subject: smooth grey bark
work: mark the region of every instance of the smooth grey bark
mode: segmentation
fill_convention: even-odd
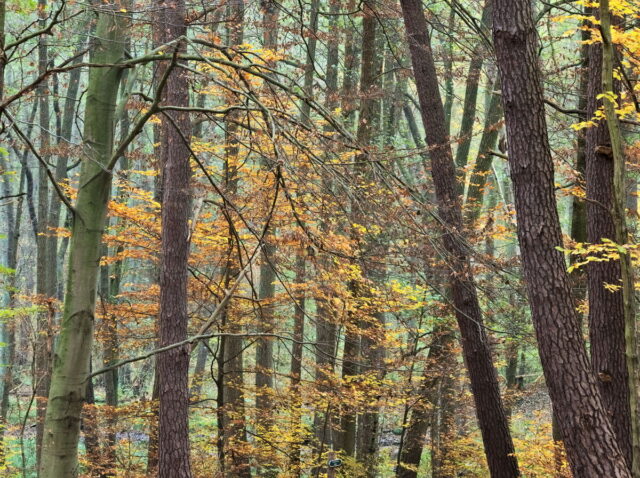
[[[37,320],[37,332],[34,350],[35,360],[35,365],[33,381],[36,399],[36,466],[40,465],[46,405],[46,397],[48,396],[51,377],[52,315],[51,298],[55,296],[56,270],[56,262],[55,251],[52,258],[51,250],[50,225],[48,212],[49,202],[49,180],[44,167],[40,166],[38,170],[38,234],[36,238],[37,261],[36,266],[36,291],[45,310],[38,313]],[[49,103],[48,84],[46,80],[38,85],[37,92],[40,134],[40,149],[43,153],[43,159],[48,160],[50,156],[48,150],[50,145],[49,130]],[[46,35],[41,35],[38,39],[38,75],[43,75],[48,67],[48,39]],[[38,0],[38,26],[43,29],[46,24],[47,0]]]
[[[100,68],[90,70],[85,112],[84,143],[82,167],[73,225],[66,292],[59,339],[54,356],[54,364],[44,429],[40,475],[45,478],[74,477],[78,472],[77,451],[80,426],[80,417],[86,391],[86,378],[88,374],[93,333],[97,280],[99,269],[100,246],[112,176],[104,168],[110,161],[113,148],[114,118],[116,100],[121,74],[121,67]],[[98,23],[91,55],[93,62],[112,64],[121,60],[124,54],[125,20],[113,14],[114,4],[105,4],[96,8]]]

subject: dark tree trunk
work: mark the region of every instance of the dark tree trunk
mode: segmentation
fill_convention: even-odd
[[[518,235],[534,325],[538,341],[540,356],[550,394],[563,436],[574,476],[583,478],[598,477],[630,477],[629,472],[605,410],[587,357],[571,295],[571,289],[562,253],[556,249],[563,245],[554,191],[554,173],[547,135],[545,114],[537,53],[537,38],[529,0],[494,0],[493,33],[501,81],[509,148],[509,159],[518,219]]]
[[[251,478],[251,471],[248,454],[242,449],[247,443],[244,386],[244,342],[242,337],[221,337],[218,361],[218,425],[219,429],[218,450],[223,476],[230,478]],[[226,193],[233,199],[238,191],[238,180],[237,169],[239,149],[238,127],[232,114],[226,126],[225,171],[224,169]],[[231,45],[243,44],[244,34],[245,1],[237,0],[227,6],[228,17],[227,42]],[[239,271],[237,265],[241,257],[235,257],[239,247],[235,239],[233,223],[229,223],[228,234],[228,255],[224,273],[224,289],[228,290]],[[238,334],[242,332],[243,327],[230,302],[220,318],[224,333]],[[224,217],[232,218],[232,210],[225,205]]]
[[[187,264],[189,253],[190,182],[190,151],[187,142],[191,136],[191,122],[187,112],[172,111],[163,113],[161,128],[162,202],[162,223],[161,238],[162,256],[160,285],[159,347],[186,340],[188,323],[187,306]],[[189,433],[188,422],[189,400],[188,378],[189,366],[189,347],[185,346],[157,355],[157,363],[159,386],[159,411],[158,474],[159,478],[191,478],[189,452]],[[165,43],[186,34],[184,1],[180,0],[169,3],[159,0],[158,5],[158,29],[161,42]],[[169,74],[162,100],[165,105],[189,107],[189,94],[185,70],[178,66]],[[166,63],[160,67],[163,75],[167,67]],[[177,49],[182,50],[185,45],[178,43]]]
[[[622,289],[610,291],[605,284],[619,284],[621,280],[620,262],[615,260],[602,262],[592,262],[588,263],[589,332],[592,367],[596,375],[604,406],[611,419],[620,449],[628,463],[631,463],[630,410],[628,373],[625,356],[624,306]],[[587,242],[597,244],[606,239],[616,241],[615,223],[611,213],[613,206],[613,183],[614,167],[612,157],[602,151],[610,147],[611,142],[606,122],[601,121],[586,130],[585,150],[586,154],[587,230]],[[602,92],[602,44],[596,43],[589,46],[589,76],[587,98],[587,118],[593,117],[596,110],[601,106],[596,98]]]
[[[440,477],[441,466],[446,455],[446,437],[444,432],[448,421],[447,410],[438,410],[440,404],[447,401],[447,396],[451,391],[451,377],[455,354],[453,350],[455,338],[450,326],[450,324],[434,328],[433,339],[423,373],[424,380],[420,388],[417,401],[413,404],[410,421],[405,433],[403,446],[400,455],[400,462],[396,472],[396,478],[418,478],[418,470],[425,445],[427,432],[431,426],[433,439],[431,445],[431,463],[432,477]],[[439,426],[441,422],[444,426]],[[443,400],[438,399],[442,396]]]
[[[443,238],[445,247],[450,256],[449,262],[452,297],[461,334],[463,351],[476,407],[478,423],[481,430],[489,469],[493,477],[512,477],[520,475],[506,416],[502,403],[499,386],[483,321],[466,246],[459,236],[462,231],[462,217],[454,163],[446,129],[445,114],[440,95],[434,62],[421,3],[417,0],[400,0],[406,28],[427,142],[430,148],[431,170],[436,193],[439,215],[445,227]]]
[[[482,38],[479,38],[472,51],[466,81],[464,102],[460,130],[458,136],[458,145],[455,157],[455,162],[458,169],[458,174],[463,173],[463,168],[467,165],[469,153],[473,137],[473,128],[476,119],[477,99],[481,73],[484,62],[484,58],[486,47]],[[481,19],[481,27],[485,30],[489,30],[490,26],[491,10],[491,0],[486,0]],[[464,176],[458,186],[464,191]]]

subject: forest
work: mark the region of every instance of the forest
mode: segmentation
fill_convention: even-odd
[[[538,478],[640,478],[640,375],[638,357],[640,234],[640,0],[0,0],[0,476],[10,478],[324,478]]]

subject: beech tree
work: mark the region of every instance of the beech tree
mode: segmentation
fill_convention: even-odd
[[[91,51],[91,61],[107,67],[91,71],[85,105],[84,139],[80,185],[73,213],[68,272],[60,334],[55,350],[49,397],[47,404],[39,476],[46,477],[74,476],[78,470],[77,455],[82,407],[86,391],[94,325],[96,293],[102,234],[110,191],[114,149],[114,116],[122,68],[115,64],[124,58],[124,42],[126,18],[118,14],[115,3],[96,6],[96,38]]]

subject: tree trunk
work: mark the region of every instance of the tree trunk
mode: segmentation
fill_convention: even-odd
[[[41,164],[38,170],[38,234],[36,238],[37,260],[36,270],[37,278],[36,292],[43,308],[48,309],[47,305],[55,294],[55,283],[57,279],[55,267],[55,255],[52,263],[49,251],[50,243],[49,232],[49,181],[45,168]],[[51,317],[47,309],[38,313],[37,320],[37,331],[34,349],[35,361],[35,370],[34,381],[36,401],[36,467],[40,465],[46,407],[46,399],[48,395],[51,377],[51,332],[53,324],[49,323]],[[39,84],[37,90],[39,115],[40,139],[40,147],[43,159],[48,160],[49,156],[47,151],[50,145],[49,134],[49,99],[48,84],[46,80]],[[46,35],[40,35],[38,41],[38,72],[41,76],[48,70],[48,48]],[[47,22],[46,15],[47,0],[38,0],[38,26],[43,29]]]
[[[256,399],[257,429],[258,435],[268,431],[273,427],[273,404],[274,361],[273,339],[268,337],[256,338],[256,374],[255,378],[256,390]],[[273,333],[275,325],[274,306],[268,302],[273,301],[275,294],[276,271],[274,266],[276,248],[273,243],[276,233],[275,229],[270,227],[266,234],[265,243],[262,250],[262,259],[260,267],[258,331],[264,333]],[[263,10],[263,36],[265,49],[275,51],[278,47],[278,27],[279,9],[275,2],[263,0],[261,5]],[[275,476],[276,471],[270,466],[260,470],[261,475],[267,478]],[[263,163],[263,173],[268,174],[268,165]]]
[[[468,162],[468,158],[471,145],[473,138],[473,127],[475,123],[478,91],[486,47],[481,37],[471,53],[469,66],[466,83],[463,109],[460,130],[458,136],[458,146],[456,151],[455,160],[456,166],[461,179],[459,186],[462,192],[464,189],[464,169]],[[491,0],[486,0],[481,19],[481,23],[480,27],[484,30],[489,30],[490,26],[491,12]]]
[[[0,470],[6,463],[6,453],[4,440],[8,422],[7,421],[10,397],[10,393],[14,383],[14,366],[16,347],[16,325],[14,321],[2,323],[2,339],[6,344],[3,359],[5,364],[2,380],[2,393],[0,403]],[[23,206],[23,198],[19,197],[14,212],[13,205],[6,205],[6,222],[8,234],[6,257],[6,266],[10,271],[7,306],[11,308],[16,306],[17,278],[18,255]],[[3,181],[3,194],[8,197],[14,194],[6,177]],[[21,170],[18,194],[22,193],[26,176]],[[4,3],[0,3],[0,17],[4,8]],[[4,25],[1,17],[0,26]],[[3,73],[0,69],[0,79]]]
[[[626,368],[627,391],[622,384],[616,384],[616,403],[608,413],[613,413],[612,424],[619,443],[624,442],[626,446],[619,446],[625,456],[634,478],[640,477],[640,425],[638,421],[638,389],[635,302],[635,279],[630,254],[626,251],[619,254],[620,277],[622,286],[623,325],[616,323],[616,331],[611,331],[619,338],[608,352],[619,359],[621,354],[626,358],[617,371],[621,372]],[[614,92],[614,68],[615,54],[612,39],[612,16],[609,6],[609,0],[600,0],[600,22],[602,37],[602,71],[601,77],[604,109],[609,136],[613,165],[612,188],[612,215],[615,231],[615,241],[620,247],[630,242],[626,218],[626,164],[622,132],[616,110],[618,103],[605,95]],[[595,369],[599,378],[607,371]],[[629,410],[629,418],[617,417],[618,413],[623,415]],[[626,451],[631,441],[631,453]],[[620,332],[622,332],[622,341],[620,341]],[[605,410],[608,405],[605,400]],[[624,423],[617,423],[618,419]]]
[[[191,204],[190,178],[191,174],[189,141],[191,137],[191,124],[188,112],[168,111],[162,116],[161,131],[162,207],[161,246],[162,256],[160,278],[159,348],[187,339],[188,315],[188,300],[187,289],[189,246],[189,223]],[[160,354],[156,358],[159,383],[159,408],[158,477],[163,478],[191,478],[189,447],[189,392],[188,383],[190,346],[186,345]],[[183,0],[177,0],[169,4],[158,0],[157,26],[161,43],[167,43],[186,34],[185,13],[185,4]],[[178,65],[168,76],[162,98],[163,104],[185,108],[189,106],[189,94],[186,71]],[[186,46],[180,41],[175,48],[182,52]],[[159,69],[163,76],[167,65],[161,65]]]
[[[488,110],[485,116],[484,127],[473,171],[472,171],[467,192],[466,203],[466,218],[468,223],[468,227],[473,227],[477,222],[481,212],[487,179],[492,167],[493,158],[492,151],[496,144],[500,129],[500,123],[503,116],[500,93],[498,92],[500,84],[497,79],[493,85]]]
[[[489,469],[493,477],[511,477],[520,475],[507,419],[504,411],[496,371],[493,364],[487,335],[483,325],[483,321],[466,246],[459,236],[462,230],[462,217],[454,163],[446,129],[445,114],[438,88],[438,83],[424,15],[420,0],[400,0],[406,28],[427,142],[430,148],[431,170],[437,198],[439,215],[445,227],[443,238],[445,247],[450,256],[449,260],[451,291],[462,339],[463,352],[472,388],[478,422],[482,435]]]
[[[380,126],[380,76],[382,72],[382,56],[379,51],[378,19],[374,11],[375,2],[364,2],[363,7],[362,40],[362,54],[360,84],[360,110],[357,132],[357,141],[364,151],[357,156],[354,177],[355,188],[359,201],[352,202],[351,211],[353,223],[364,225],[370,221],[371,212],[367,202],[368,189],[373,180],[367,164],[369,157],[369,150],[374,148],[374,134]],[[359,372],[368,375],[370,379],[375,381],[381,377],[381,366],[383,359],[382,338],[384,334],[384,318],[381,313],[375,313],[370,317],[353,317],[358,323],[353,325],[358,327],[357,336],[346,335],[345,341],[353,341],[360,344],[358,358],[362,363]],[[379,455],[377,441],[379,430],[379,408],[374,399],[358,417],[356,432],[356,459],[365,468],[367,478],[376,475]],[[380,284],[386,273],[385,266],[379,262],[374,264],[370,261],[384,256],[383,240],[378,237],[363,237],[355,233],[362,258],[358,259],[358,265],[362,273],[362,278],[354,282],[353,295],[356,300],[365,298],[370,295],[369,284]],[[347,417],[347,425],[351,425]]]
[[[628,370],[625,362],[624,307],[622,290],[612,291],[606,288],[605,284],[618,284],[621,279],[620,261],[605,261],[588,263],[589,332],[592,367],[598,378],[598,384],[605,408],[610,417],[617,439],[618,444],[627,462],[631,464],[631,448]],[[588,242],[596,244],[606,239],[616,241],[616,231],[612,210],[614,203],[613,182],[614,166],[610,154],[602,153],[611,143],[606,121],[602,121],[586,130],[586,164],[587,220]],[[587,98],[587,117],[592,118],[601,101],[596,98],[602,91],[602,44],[596,43],[589,46],[589,84]]]
[[[251,478],[251,471],[249,457],[243,449],[247,441],[244,391],[244,345],[242,337],[229,337],[221,338],[220,355],[218,365],[220,375],[218,379],[219,421],[218,425],[221,438],[218,451],[225,478]],[[226,127],[225,170],[225,187],[232,200],[237,193],[238,179],[237,175],[239,146],[238,127],[234,121],[228,121]],[[245,4],[243,0],[237,0],[227,7],[229,18],[227,36],[229,45],[239,45],[243,43],[244,29]],[[229,290],[232,281],[238,273],[237,262],[241,258],[235,256],[239,248],[234,238],[233,224],[229,223],[228,257],[224,272],[225,276],[224,290]],[[243,330],[229,302],[221,319],[224,332],[239,334]],[[232,211],[226,206],[225,217],[232,218]]]
[[[92,344],[97,280],[99,266],[100,246],[111,182],[111,174],[103,168],[110,161],[113,147],[114,113],[121,72],[120,67],[93,68],[89,75],[84,132],[85,145],[72,233],[66,293],[59,340],[55,351],[53,372],[46,415],[40,470],[40,475],[45,478],[72,477],[78,473],[77,451],[81,410],[86,391],[86,381]],[[118,62],[124,54],[125,19],[113,13],[115,4],[100,6],[96,36],[92,52],[92,62],[109,64]]]
[[[294,322],[290,372],[291,380],[291,391],[294,397],[292,401],[292,428],[294,432],[293,444],[290,453],[290,464],[289,468],[294,476],[301,476],[301,457],[303,434],[297,432],[302,427],[303,404],[303,400],[300,388],[302,371],[303,347],[305,323],[306,305],[305,291],[300,287],[294,303]],[[306,282],[306,260],[302,246],[296,255],[295,272],[295,283],[301,287]]]
[[[404,439],[404,445],[401,451],[399,465],[396,471],[396,478],[418,478],[418,471],[426,440],[427,431],[431,428],[432,432],[431,455],[431,463],[432,477],[440,477],[441,468],[446,455],[446,446],[442,446],[446,439],[446,423],[448,422],[447,411],[438,409],[442,401],[439,396],[451,393],[451,370],[455,355],[453,350],[455,337],[449,325],[434,327],[433,338],[423,373],[424,380],[419,390],[417,401],[412,407],[411,417]],[[449,397],[443,396],[446,402]]]
[[[518,220],[518,236],[534,326],[538,340],[539,353],[553,405],[559,421],[574,477],[630,477],[629,472],[607,416],[587,357],[571,295],[571,289],[562,254],[557,248],[563,245],[554,189],[554,169],[549,147],[537,51],[537,38],[529,0],[494,0],[493,35],[501,81],[509,148],[509,160]]]

